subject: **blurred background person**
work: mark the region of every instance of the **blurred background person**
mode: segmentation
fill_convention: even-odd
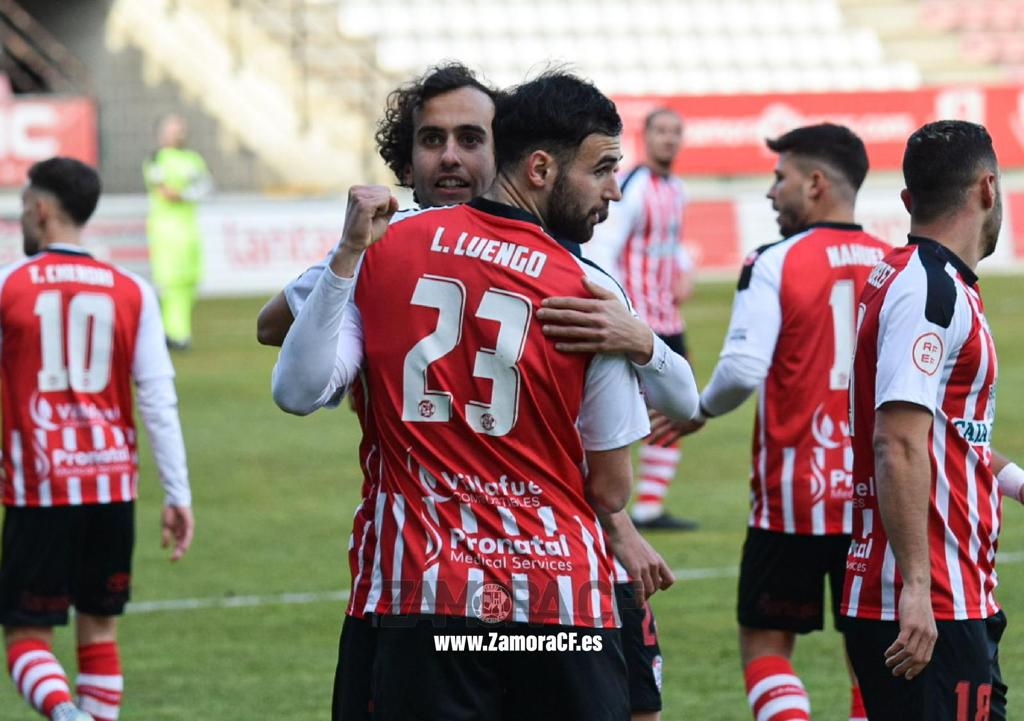
[[[683,180],[672,174],[672,165],[682,146],[683,118],[668,108],[658,108],[648,114],[644,123],[645,158],[643,162],[625,175],[621,182],[623,200],[611,205],[608,222],[596,228],[594,239],[586,249],[587,256],[615,277],[629,296],[639,317],[675,352],[686,358],[685,326],[679,307],[691,295],[693,263],[682,244],[683,214],[688,200]],[[647,442],[639,450],[640,467],[636,498],[631,513],[635,525],[642,529],[692,530],[697,527],[696,521],[672,516],[664,508],[671,480],[675,477],[681,455],[680,443],[676,441],[663,447]]]
[[[211,192],[212,181],[205,162],[199,153],[186,147],[188,127],[184,118],[176,114],[170,114],[161,119],[158,130],[158,150],[143,164],[144,177],[149,196],[149,211],[147,226],[153,282],[158,290],[168,347],[174,350],[184,350],[191,346],[193,310],[197,287],[202,274],[202,246],[197,213],[197,201]]]

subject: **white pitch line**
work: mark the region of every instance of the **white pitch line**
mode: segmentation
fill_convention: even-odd
[[[347,591],[331,591],[286,593],[270,595],[252,595],[130,602],[125,611],[129,614],[142,614],[171,611],[183,611],[209,609],[251,607],[278,605],[297,605],[317,603],[347,601],[351,593]],[[680,580],[690,581],[736,577],[738,573],[738,565],[730,566],[703,568],[683,568],[673,570],[673,574]],[[1024,561],[1024,551],[999,553],[998,558],[998,565],[1019,563]]]

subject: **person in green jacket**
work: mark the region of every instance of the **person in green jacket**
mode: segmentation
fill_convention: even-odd
[[[143,171],[149,198],[149,212],[147,223],[152,279],[159,293],[163,319],[168,346],[173,349],[187,349],[191,343],[192,311],[202,270],[202,251],[197,212],[197,201],[212,190],[212,181],[205,162],[200,154],[185,147],[187,136],[187,124],[180,115],[169,114],[160,121],[158,133],[159,149],[144,162]]]

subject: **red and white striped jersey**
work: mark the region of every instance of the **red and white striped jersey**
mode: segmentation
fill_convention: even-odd
[[[611,289],[616,284],[547,236],[529,213],[478,198],[467,205],[427,210],[391,225],[386,235],[367,252],[357,282],[355,300],[364,324],[366,409],[375,429],[377,450],[363,457],[378,485],[371,503],[374,524],[353,537],[355,572],[370,574],[362,612],[439,614],[549,624],[612,627],[619,623],[611,586],[612,567],[603,532],[585,497],[584,450],[607,450],[626,446],[647,434],[646,412],[635,376],[625,357],[572,355],[557,352],[532,318],[542,299],[551,295],[585,295],[584,274]],[[353,591],[361,596],[364,586],[360,576]]]
[[[659,175],[642,164],[621,179],[622,200],[611,204],[606,222],[596,226],[593,239],[584,245],[585,255],[613,275],[624,288],[640,318],[660,335],[673,335],[683,332],[684,324],[672,292],[674,280],[679,273],[692,271],[693,263],[682,244],[683,217],[687,200],[685,185],[679,177]]]
[[[106,503],[133,500],[136,496],[138,473],[131,377],[173,377],[154,293],[140,278],[67,245],[49,249],[0,270],[0,383],[2,387],[4,464],[3,499],[4,505],[39,507]]]
[[[853,224],[821,223],[782,241],[757,249],[745,260],[721,357],[750,358],[769,368],[759,392],[753,439],[750,527],[786,533],[818,535],[850,533],[852,525],[851,450],[847,425],[848,386],[855,334],[855,300],[873,268],[890,247]]]
[[[896,620],[902,582],[879,512],[875,486],[873,440],[876,408],[895,401],[917,404],[932,412],[934,420],[929,436],[931,491],[928,518],[932,604],[936,620],[984,619],[999,611],[993,593],[997,582],[994,564],[1001,516],[1001,499],[992,473],[990,440],[995,413],[996,351],[974,272],[953,252],[933,240],[911,236],[909,244],[890,253],[872,274],[860,299],[861,326],[858,332],[851,403],[855,453],[854,478],[857,510],[847,568],[842,613],[858,618]]]

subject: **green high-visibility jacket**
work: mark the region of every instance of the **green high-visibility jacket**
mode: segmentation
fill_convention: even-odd
[[[144,163],[143,170],[146,185],[149,192],[149,213],[147,221],[147,231],[150,247],[150,260],[154,283],[159,287],[178,285],[193,285],[199,282],[202,268],[202,251],[197,212],[197,200],[208,192],[212,185],[205,161],[196,151],[166,147],[160,149]],[[162,185],[182,195],[180,200],[169,200],[158,191]]]

